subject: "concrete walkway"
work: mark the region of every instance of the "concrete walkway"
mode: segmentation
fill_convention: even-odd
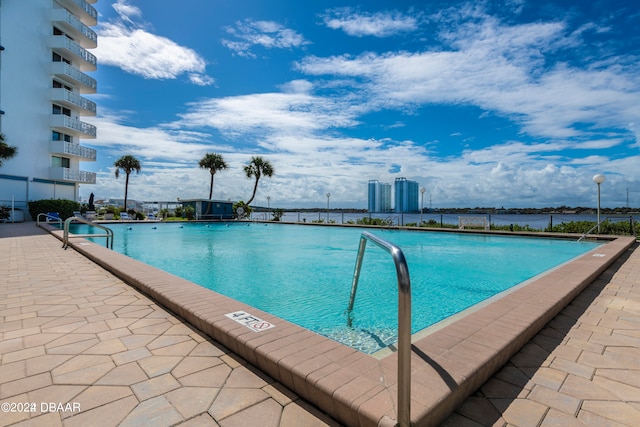
[[[181,321],[123,282],[73,250],[62,250],[58,240],[41,232],[33,223],[21,224],[0,224],[0,378],[0,425],[33,426],[258,426],[290,427],[337,425],[291,392]]]
[[[585,426],[640,426],[640,249],[637,243],[601,275],[517,354],[473,396],[469,398],[444,424],[457,427],[486,426],[561,426],[572,427]]]
[[[60,241],[43,233],[32,223],[0,225],[0,425],[40,426],[180,425],[225,426],[330,426],[336,423],[223,347],[211,341],[120,280],[72,250],[62,251]],[[640,419],[640,251],[636,245],[612,266],[458,409],[444,424],[448,426],[637,426]]]

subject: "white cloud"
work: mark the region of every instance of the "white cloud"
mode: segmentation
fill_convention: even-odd
[[[204,59],[193,50],[182,46],[167,38],[148,32],[143,25],[135,23],[132,18],[138,18],[143,15],[140,9],[127,3],[126,0],[119,0],[113,6],[119,15],[119,19],[102,23],[97,30],[99,41],[96,55],[99,59],[100,64],[116,66],[131,74],[135,74],[147,79],[174,79],[183,74],[187,74],[192,83],[200,85],[209,85],[214,83],[214,79],[205,74],[206,64]]]
[[[562,62],[551,66],[555,51],[568,48],[579,49],[579,43],[562,22],[507,25],[492,17],[474,15],[474,19],[456,26],[450,24],[438,35],[450,48],[420,52],[365,53],[358,56],[306,57],[296,64],[296,68],[310,76],[327,75],[358,83],[358,91],[366,100],[371,110],[400,109],[432,104],[473,105],[520,123],[524,131],[536,137],[565,138],[590,135],[599,128],[617,127],[625,130],[640,112],[640,106],[636,101],[640,93],[640,68],[637,63],[623,59],[605,64],[580,68]]]
[[[417,17],[405,15],[399,12],[379,12],[375,13],[357,12],[350,8],[338,8],[328,11],[323,17],[325,25],[330,28],[343,30],[348,35],[359,37],[367,36],[382,37],[387,37],[402,33],[415,31],[418,27],[418,21]]]
[[[260,21],[247,20],[237,22],[235,27],[227,27],[226,32],[235,39],[233,40],[223,39],[222,44],[240,56],[251,58],[257,57],[252,51],[255,46],[259,46],[268,49],[289,49],[298,48],[309,43],[302,35],[291,29],[285,27],[278,23],[271,21]]]
[[[124,19],[129,19],[129,17],[142,17],[142,11],[138,7],[128,4],[126,0],[117,0],[112,6],[120,16]]]
[[[189,104],[189,112],[180,115],[182,119],[172,125],[176,127],[197,127],[201,126],[214,128],[228,135],[260,134],[263,141],[265,130],[269,134],[286,134],[299,135],[332,128],[349,127],[358,123],[353,119],[357,113],[353,107],[337,98],[320,97],[304,92],[309,90],[309,86],[299,81],[289,84],[287,93],[268,93],[209,99]],[[303,92],[292,91],[291,88],[295,88]]]
[[[273,127],[262,129],[260,155],[273,162],[276,172],[273,178],[261,180],[255,204],[266,205],[266,196],[271,196],[271,207],[317,207],[326,202],[326,193],[331,192],[332,207],[366,207],[366,182],[373,178],[392,183],[397,176],[405,176],[425,186],[434,207],[469,206],[531,206],[533,199],[540,206],[579,205],[592,196],[592,175],[597,172],[607,172],[607,185],[612,186],[623,178],[614,178],[611,171],[627,178],[637,176],[638,155],[615,161],[603,156],[585,156],[581,162],[566,160],[564,166],[557,155],[570,146],[569,142],[526,144],[516,141],[476,150],[468,149],[459,155],[441,159],[432,156],[427,149],[411,141],[402,141],[350,138],[319,133],[317,129],[308,127],[296,132]],[[81,191],[93,192],[99,197],[123,197],[125,180],[115,180],[111,165],[120,155],[132,153],[142,161],[142,173],[131,180],[130,197],[142,200],[172,200],[176,198],[207,197],[209,174],[197,167],[198,160],[208,151],[223,154],[230,168],[216,176],[213,198],[239,200],[249,198],[253,182],[245,177],[242,168],[257,151],[254,145],[233,145],[217,142],[210,135],[187,130],[189,126],[184,120],[178,130],[171,127],[140,129],[122,125],[118,116],[107,116],[96,119],[101,135],[95,142],[102,158],[111,156],[106,168],[98,171],[98,183]],[[394,172],[396,165],[401,165],[400,171]]]
[[[434,17],[431,22],[444,24],[437,35],[444,45],[427,51],[378,53],[304,58],[296,65],[307,77],[280,84],[279,91],[207,99],[190,103],[177,121],[153,128],[139,129],[124,125],[121,117],[105,116],[94,121],[99,129],[100,156],[128,152],[141,157],[144,172],[131,182],[131,198],[168,200],[208,195],[209,174],[197,168],[197,162],[206,151],[223,154],[231,168],[215,178],[214,198],[246,199],[251,193],[253,183],[242,174],[242,166],[257,152],[272,162],[276,170],[275,177],[261,181],[255,204],[265,204],[269,194],[272,207],[323,206],[330,191],[332,206],[366,207],[366,183],[370,178],[392,183],[397,176],[406,176],[426,187],[434,207],[467,206],[540,206],[583,205],[594,198],[591,177],[598,172],[607,174],[605,206],[622,200],[620,188],[640,186],[638,147],[629,141],[638,140],[640,73],[636,62],[611,56],[606,61],[584,65],[554,62],[554,54],[568,48],[580,51],[580,36],[561,21],[508,25],[475,9],[463,11],[459,17]],[[523,135],[520,141],[487,141],[484,148],[464,148],[440,159],[429,151],[437,148],[438,140],[427,146],[415,141],[346,136],[345,129],[356,130],[363,114],[391,109],[410,113],[430,104],[469,105],[481,108],[483,117],[502,116],[521,126]],[[279,24],[266,21],[244,21],[229,31],[237,38],[224,43],[239,55],[253,56],[254,47],[292,49],[308,43],[301,37],[288,37]],[[100,196],[123,197],[123,180],[114,181],[112,169],[98,171],[98,186],[86,188]],[[622,158],[614,158],[607,149],[628,145],[629,153]],[[519,9],[523,2],[514,0],[512,6]],[[394,118],[392,126],[406,126]],[[325,75],[338,79],[323,80]]]

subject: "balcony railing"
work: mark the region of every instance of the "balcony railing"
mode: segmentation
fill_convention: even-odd
[[[66,141],[51,141],[50,148],[51,153],[56,154],[60,154],[70,156],[74,156],[86,161],[96,161],[96,150],[91,148],[86,147],[79,144],[74,143]]]
[[[94,116],[96,115],[96,104],[92,101],[64,88],[53,88],[51,91],[51,100],[59,103],[73,109],[80,109],[80,115],[87,116],[87,115]]]
[[[76,68],[64,62],[53,62],[51,68],[51,73],[56,75],[74,86],[77,86],[81,93],[96,93],[97,89],[97,84],[96,80],[85,74]]]
[[[93,26],[97,24],[97,20],[98,14],[95,8],[89,4],[84,0],[57,0],[61,5],[69,10],[80,18],[85,25]]]
[[[81,138],[91,139],[95,139],[97,134],[96,127],[92,125],[62,114],[53,114],[51,117],[51,126],[63,132],[70,133]]]
[[[75,169],[71,169],[62,167],[50,167],[50,179],[54,180],[74,182],[78,183],[95,184],[96,182],[96,173],[79,170]]]
[[[55,50],[60,50],[63,54],[72,56],[75,60],[80,62],[80,70],[95,71],[97,67],[97,61],[96,57],[78,44],[64,35],[56,35],[50,37],[50,47]]]
[[[82,22],[79,18],[68,11],[68,10],[60,8],[51,10],[50,18],[52,22],[56,22],[65,32],[73,36],[73,37],[83,48],[93,48],[97,47],[97,37],[96,33]]]

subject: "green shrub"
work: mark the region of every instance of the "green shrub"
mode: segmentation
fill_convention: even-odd
[[[554,225],[551,231],[555,232],[566,233],[584,234],[597,225],[596,221],[572,221],[572,222],[557,224],[559,225]],[[600,225],[600,234],[607,235],[632,235],[633,231],[629,220],[615,221],[617,222],[603,221]],[[591,234],[598,234],[597,229],[591,231]]]
[[[244,201],[239,201],[233,205],[233,212],[237,219],[242,219],[250,217],[252,210],[251,206],[246,204]],[[243,208],[241,210],[242,214],[239,214],[238,211],[239,208]]]
[[[192,220],[195,218],[195,209],[193,206],[189,205],[184,208],[184,214],[187,219]]]
[[[383,226],[387,226],[392,225],[392,221],[390,220],[383,219],[379,218],[374,218],[364,217],[357,220],[357,224],[364,225]]]
[[[36,220],[38,215],[42,213],[57,212],[62,220],[64,220],[72,216],[74,211],[80,211],[80,203],[71,200],[57,199],[45,199],[43,200],[33,201],[28,203],[29,207],[29,212],[32,218]]]
[[[0,206],[0,220],[4,219],[8,219],[10,216],[11,209],[8,207],[1,205]]]
[[[492,224],[491,227],[492,230],[502,230],[516,232],[539,232],[543,230],[537,228],[533,228],[528,225],[510,224],[512,225],[498,225]]]
[[[279,209],[274,209],[271,214],[272,214],[272,221],[281,221],[281,219],[284,213],[283,209],[277,208]]]

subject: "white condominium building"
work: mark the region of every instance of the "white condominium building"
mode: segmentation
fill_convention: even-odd
[[[97,25],[97,11],[92,5],[97,0],[0,0],[0,130],[8,145],[17,147],[17,154],[0,166],[0,205],[14,202],[16,207],[26,207],[28,201],[44,199],[60,199],[79,200],[79,185],[95,184],[96,174],[81,169],[82,162],[96,160],[96,151],[82,145],[82,140],[96,138],[96,127],[84,121],[86,116],[96,116],[96,104],[82,95],[96,93],[97,81],[85,73],[96,70],[96,57],[88,51],[97,46],[97,35],[90,27]]]

